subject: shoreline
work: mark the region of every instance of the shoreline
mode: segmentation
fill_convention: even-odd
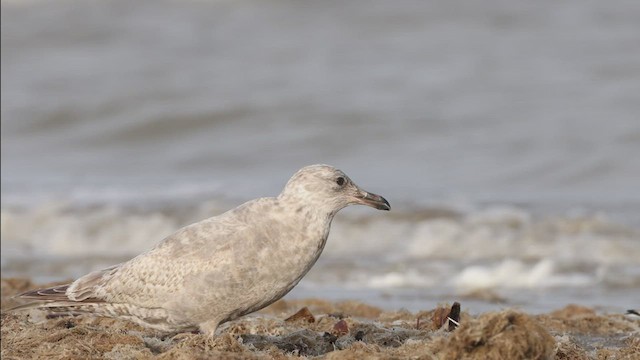
[[[472,315],[465,311],[465,303],[461,302],[460,327],[448,332],[448,326],[441,326],[443,314],[448,314],[451,304],[443,304],[436,308],[413,312],[405,310],[387,311],[359,301],[331,301],[318,298],[293,300],[283,299],[258,312],[221,326],[215,338],[193,333],[165,334],[144,328],[123,320],[83,316],[48,319],[43,311],[35,310],[7,313],[3,311],[19,303],[10,297],[17,293],[48,284],[34,284],[30,279],[2,278],[2,327],[1,354],[3,359],[33,358],[170,359],[214,358],[251,359],[291,359],[303,356],[323,359],[414,358],[434,358],[453,359],[462,357],[484,359],[516,358],[565,359],[631,359],[640,355],[640,317],[631,317],[620,314],[602,314],[591,308],[569,304],[555,311],[536,315],[509,309]]]

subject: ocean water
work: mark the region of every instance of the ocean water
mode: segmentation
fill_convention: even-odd
[[[2,1],[1,104],[2,141],[1,264],[2,276],[28,276],[43,281],[70,278],[124,260],[147,249],[181,226],[212,216],[254,197],[277,195],[291,174],[304,165],[324,162],[341,168],[364,189],[386,196],[393,208],[386,214],[366,208],[346,208],[336,217],[327,247],[316,266],[288,297],[358,298],[388,308],[424,309],[456,300],[472,311],[511,307],[542,312],[574,302],[615,312],[638,306],[640,297],[640,40],[640,3],[632,1],[444,2],[406,1],[315,2],[311,1],[12,1]]]

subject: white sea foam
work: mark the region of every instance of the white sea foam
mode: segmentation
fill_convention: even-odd
[[[503,217],[496,217],[494,210],[488,209],[473,213],[459,219],[441,219],[421,221],[414,225],[414,230],[407,240],[408,256],[418,258],[479,259],[500,259],[509,257],[529,259],[541,259],[548,258],[560,261],[581,261],[605,263],[626,262],[637,263],[640,250],[635,244],[640,235],[635,229],[619,225],[599,215],[591,215],[575,218],[563,216],[533,220],[529,214],[517,209],[512,212],[506,212]]]
[[[458,275],[453,280],[454,285],[460,289],[465,290],[471,290],[506,287],[507,288],[530,288],[564,286],[586,286],[594,283],[594,277],[586,274],[575,273],[573,274],[562,274],[558,273],[553,261],[549,259],[545,259],[532,264],[527,264],[519,260],[508,259],[496,264],[486,265],[475,265],[467,267]]]
[[[202,207],[190,209],[190,215],[183,216],[180,212],[171,214],[157,210],[137,211],[116,206],[105,206],[75,209],[65,204],[49,203],[32,209],[2,210],[2,249],[23,256],[111,256],[118,257],[132,255],[148,249],[180,227],[198,219],[204,218],[220,212],[212,203],[204,203]]]
[[[465,213],[441,210],[401,212],[403,206],[395,206],[395,214],[388,216],[364,216],[346,211],[337,217],[317,271],[312,271],[308,279],[320,283],[342,283],[357,287],[379,288],[453,286],[460,289],[573,286],[602,283],[625,287],[640,283],[640,274],[633,271],[640,266],[639,232],[598,215],[566,216],[539,219],[522,208],[502,207],[477,208]],[[3,270],[16,271],[16,259],[81,257],[96,258],[104,262],[107,258],[121,259],[144,251],[180,227],[198,220],[218,214],[234,204],[213,201],[197,206],[189,205],[138,209],[117,205],[81,207],[59,204],[52,204],[30,208],[6,208],[2,210],[2,238]],[[58,268],[65,277],[77,275],[61,264]],[[415,213],[433,214],[416,218]]]
[[[368,275],[368,279],[365,283],[367,287],[383,289],[399,287],[420,288],[432,287],[436,283],[435,279],[425,275],[414,269],[410,269],[403,272],[397,271],[388,272],[381,274]]]
[[[495,217],[495,209],[489,208],[472,213],[446,217],[438,217],[415,220],[410,213],[386,217],[378,215],[363,217],[346,214],[337,218],[324,254],[338,257],[355,253],[365,256],[382,256],[386,259],[415,259],[486,260],[507,258],[540,259],[549,258],[557,261],[594,262],[606,264],[624,262],[639,263],[640,249],[636,245],[640,232],[632,228],[617,224],[597,215],[574,218],[561,216],[545,219],[533,219],[525,210],[515,209],[501,217]],[[95,252],[136,253],[181,226],[223,212],[229,203],[212,201],[199,206],[170,206],[159,209],[135,209],[115,205],[74,208],[65,204],[48,204],[31,208],[2,209],[2,224],[3,246],[19,244],[51,254],[72,253],[83,254]]]

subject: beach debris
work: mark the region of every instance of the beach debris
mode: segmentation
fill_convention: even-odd
[[[536,320],[540,322],[544,327],[556,333],[562,333],[570,331],[581,333],[608,333],[627,334],[638,331],[638,322],[639,318],[635,315],[618,316],[618,318],[599,315],[594,309],[578,305],[570,304],[558,310],[553,311],[547,314],[540,314],[535,316]],[[614,337],[609,336],[609,341]]]
[[[298,311],[294,314],[284,320],[286,322],[296,322],[298,321],[310,323],[314,323],[316,320],[314,316],[307,307],[303,307]]]
[[[551,312],[554,316],[566,318],[571,318],[589,316],[596,316],[596,312],[594,309],[587,307],[575,304],[570,304],[562,308]]]
[[[337,313],[330,313],[326,315],[333,318],[342,319],[349,317],[350,316],[343,314],[345,313],[339,312],[335,312]]]
[[[421,320],[424,318],[431,318],[431,324],[430,329],[435,331],[442,328],[447,325],[447,331],[452,331],[460,325],[460,319],[461,307],[459,302],[455,302],[451,307],[442,307],[442,306],[430,311],[426,311],[418,313],[416,319],[416,324],[415,328],[418,330],[425,328],[425,323]]]
[[[441,338],[439,345],[441,352],[437,353],[437,357],[450,359],[463,358],[494,359],[547,359],[552,357],[556,344],[555,339],[531,316],[514,311],[505,311],[497,313],[486,313],[462,326],[450,336]]]
[[[456,302],[455,301],[451,308],[449,315],[448,314],[447,319],[449,324],[448,327],[448,331],[452,331],[456,329],[460,324],[459,325],[460,317],[460,310],[461,308],[460,303]]]
[[[375,319],[364,319],[358,316],[344,320],[348,325],[349,333],[339,337],[331,331],[339,320],[329,316],[317,316],[315,323],[299,322],[287,323],[269,316],[237,319],[233,327],[223,327],[215,339],[206,334],[186,332],[175,335],[155,331],[117,319],[81,317],[59,319],[50,323],[31,322],[26,314],[2,312],[2,358],[57,358],[69,353],[69,358],[95,358],[116,359],[127,358],[150,359],[159,356],[163,358],[219,358],[228,359],[289,358],[293,356],[324,356],[328,359],[404,358],[447,359],[469,358],[478,359],[582,359],[590,356],[605,359],[637,359],[640,352],[640,339],[637,335],[638,314],[598,314],[596,310],[574,305],[569,305],[562,309],[547,314],[529,315],[509,310],[472,316],[461,313],[463,323],[453,332],[432,328],[431,317],[437,309],[423,312],[417,330],[410,323],[396,321],[401,312],[386,313]],[[321,314],[343,310],[339,302],[321,311],[316,300],[298,301],[297,309],[306,306]],[[5,288],[2,297],[3,304],[15,291],[10,288]],[[449,322],[455,317],[450,306],[440,306],[449,312],[445,319]],[[277,309],[277,313],[292,306]]]
[[[573,343],[570,335],[565,334],[561,336],[556,336],[557,346],[555,357],[556,360],[562,360],[585,359],[589,359],[589,358],[585,350],[583,349],[574,342]]]
[[[450,309],[442,307],[438,307],[440,308],[437,308],[433,311],[431,316],[432,326],[433,329],[440,329],[447,321],[448,316],[450,312]]]
[[[349,328],[347,322],[344,320],[340,320],[333,326],[333,330],[332,333],[337,336],[339,337],[345,335],[349,333]]]
[[[339,337],[335,335],[328,332],[325,332],[323,335],[323,339],[328,342],[332,344],[335,343],[338,338]]]
[[[282,336],[274,336],[256,335],[248,334],[240,336],[243,345],[249,345],[257,350],[266,350],[274,346],[286,353],[290,353],[302,356],[318,356],[335,350],[334,343],[338,338],[329,333],[320,334],[309,329],[305,329]]]
[[[67,318],[57,324],[57,326],[67,329],[70,329],[76,327],[76,323],[72,320],[74,319],[69,319]]]
[[[627,310],[626,315],[634,315],[640,317],[640,313],[637,311],[632,309],[628,309],[630,310]]]

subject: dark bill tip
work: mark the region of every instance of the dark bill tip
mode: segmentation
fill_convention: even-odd
[[[391,208],[389,203],[386,199],[379,195],[362,191],[357,198],[361,204],[365,205],[381,210],[389,211]]]

